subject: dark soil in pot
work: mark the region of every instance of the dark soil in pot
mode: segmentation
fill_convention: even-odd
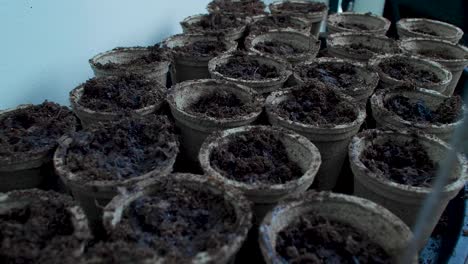
[[[333,126],[346,123],[350,123],[356,120],[357,115],[353,105],[342,98],[333,90],[323,85],[310,84],[293,88],[290,98],[280,103],[277,108],[278,114],[292,121],[307,124],[315,125],[324,127],[329,126]]]
[[[373,28],[370,28],[366,25],[361,23],[345,22],[340,22],[336,25],[343,28],[354,30],[357,31],[368,31],[372,29]]]
[[[297,13],[301,13],[306,14],[310,13],[323,11],[327,8],[326,4],[318,2],[310,2],[306,4],[298,3],[294,3],[286,1],[282,3],[281,7],[281,11],[284,11],[290,13],[294,12]]]
[[[446,99],[434,109],[430,108],[423,99],[415,101],[400,95],[389,98],[384,101],[384,106],[389,110],[393,112],[405,120],[418,123],[423,123],[446,124],[455,123],[463,117],[462,107],[463,103],[460,96],[453,96]]]
[[[420,69],[416,69],[407,62],[402,59],[403,58],[391,58],[384,61],[379,65],[380,70],[394,79],[412,82],[414,79],[421,83],[437,83],[442,81],[435,73],[425,70]]]
[[[245,25],[245,23],[238,19],[235,15],[223,14],[215,13],[217,14],[211,14],[203,15],[199,21],[192,24],[186,23],[183,22],[185,27],[190,31],[197,32],[218,33],[216,34],[224,33],[228,31]]]
[[[215,149],[211,155],[210,160],[213,167],[226,178],[237,181],[247,183],[254,183],[283,184],[287,182],[301,177],[303,174],[299,166],[289,159],[284,145],[278,137],[271,133],[260,130],[257,132],[237,137],[227,144]]]
[[[198,57],[214,57],[228,50],[227,45],[221,40],[216,41],[206,40],[200,40],[194,42],[187,45],[182,46],[173,48],[174,52],[177,54],[181,54],[185,56]]]
[[[254,32],[266,32],[270,30],[276,30],[288,28],[292,28],[297,30],[301,30],[305,29],[303,27],[298,25],[297,22],[294,22],[294,18],[288,15],[280,15],[276,14],[274,15],[269,15],[262,18],[254,22],[250,30]]]
[[[229,0],[214,0],[208,4],[208,9],[210,12],[233,13],[246,15],[251,16],[265,14],[265,4],[260,0],[239,0],[235,1]]]
[[[423,25],[419,25],[416,27],[411,28],[411,31],[424,34],[426,35],[435,36],[439,36],[439,34],[435,31],[428,27]]]
[[[166,61],[171,61],[167,48],[162,48],[159,44],[153,45],[155,46],[148,47],[150,53],[143,55],[142,56],[132,60],[123,64],[118,64],[111,62],[104,64],[98,63],[95,65],[102,69],[113,69],[125,67],[137,67],[146,66],[154,63]],[[116,51],[122,48],[117,48],[113,50]]]
[[[283,42],[269,41],[264,41],[266,42],[261,42],[256,44],[254,47],[257,50],[268,54],[280,56],[288,55],[299,54],[307,52],[307,50],[304,50],[297,47],[293,45]]]
[[[388,50],[384,49],[382,49],[368,45],[367,45],[360,43],[352,43],[352,44],[344,46],[343,45],[343,49],[347,50],[347,51],[352,53],[365,55],[369,56],[373,56],[375,54],[379,54],[383,55],[388,53]],[[396,46],[392,52],[393,53],[398,53],[399,51],[397,47]]]
[[[370,238],[346,224],[309,213],[301,217],[279,232],[276,244],[276,250],[284,259],[290,263],[392,263],[391,259],[387,253],[378,245],[370,241]]]
[[[196,114],[202,114],[208,117],[219,118],[231,118],[246,115],[255,111],[256,107],[253,101],[250,104],[243,101],[237,96],[233,93],[226,91],[220,91],[208,95],[208,96],[200,98],[199,100],[185,109],[187,111]]]
[[[147,79],[143,76],[135,74],[126,74],[124,75],[89,79],[83,86],[83,93],[78,102],[83,106],[94,111],[113,112],[120,112],[128,110],[137,110],[142,108],[160,103],[164,98],[164,91],[156,89],[155,88],[154,82]]]
[[[230,235],[234,232],[237,220],[234,208],[226,203],[222,195],[216,195],[205,190],[197,190],[172,182],[167,182],[163,192],[141,197],[131,203],[125,210],[120,221],[110,235],[112,238],[141,244],[156,251],[159,255],[175,261],[180,261],[194,256],[200,252],[216,249],[230,241]]]
[[[216,71],[225,76],[232,78],[239,78],[245,80],[260,80],[281,77],[278,71],[275,67],[263,64],[256,60],[245,56],[235,56],[230,58],[228,62],[224,64],[220,65],[216,67]]]
[[[157,258],[153,250],[144,247],[135,243],[131,243],[119,240],[117,241],[99,242],[93,245],[88,247],[83,255],[82,260],[86,263],[101,263],[105,264],[124,263],[122,264],[131,263],[146,263],[146,261]]]

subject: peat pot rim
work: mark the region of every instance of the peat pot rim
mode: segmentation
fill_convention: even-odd
[[[227,185],[240,190],[248,197],[255,196],[262,196],[256,192],[263,192],[265,196],[278,195],[282,195],[288,191],[290,193],[308,182],[311,184],[319,169],[321,162],[321,156],[317,147],[305,137],[292,131],[276,127],[266,126],[244,126],[227,130],[214,132],[205,140],[200,150],[199,157],[200,163],[205,174],[210,175]],[[253,184],[246,183],[230,179],[224,176],[211,166],[211,160],[210,158],[212,151],[218,147],[227,143],[233,138],[239,135],[246,134],[253,130],[258,130],[272,132],[278,135],[278,139],[287,138],[295,141],[309,152],[312,157],[310,164],[301,177],[295,179],[282,184],[257,183]]]
[[[301,28],[293,27],[276,28],[271,28],[271,29],[267,31],[268,32],[271,30],[290,31],[294,31],[310,36],[311,27],[309,22],[308,20],[298,16],[288,16],[295,25],[301,25]],[[280,14],[266,14],[264,15],[258,15],[251,17],[250,30],[250,32],[258,32],[255,27],[258,22],[264,19],[268,19],[271,15],[271,17],[278,16],[283,16]],[[261,32],[262,34],[266,32]],[[285,16],[287,15],[282,15]]]
[[[437,37],[435,38],[440,38],[449,40],[450,39],[457,40],[461,39],[464,33],[463,30],[456,26],[442,21],[424,18],[403,18],[396,23],[397,29],[401,29],[410,32],[416,36],[432,38]],[[451,31],[454,35],[447,35],[435,36],[418,32],[413,31],[411,26],[417,24],[422,24],[435,25],[446,28]]]
[[[341,32],[337,33],[331,34],[327,37],[327,43],[329,50],[337,50],[332,53],[345,53],[344,57],[348,54],[355,56],[365,57],[364,55],[348,51],[343,52],[341,49],[355,43],[360,44],[373,45],[368,42],[371,41],[376,41],[380,43],[384,43],[391,47],[395,49],[395,50],[389,54],[398,54],[401,50],[396,41],[383,35],[376,35],[371,33],[355,32]],[[377,54],[372,52],[374,55],[368,58],[365,58],[365,60],[369,60],[373,56]],[[345,43],[345,45],[342,44]]]
[[[246,86],[218,79],[200,79],[198,80],[190,80],[179,83],[171,87],[167,95],[166,99],[172,111],[176,113],[179,116],[190,122],[198,123],[203,122],[210,126],[223,127],[228,126],[233,123],[245,122],[249,120],[255,120],[260,115],[263,110],[263,97],[253,89]],[[201,114],[192,113],[186,110],[177,104],[176,98],[180,95],[182,96],[186,90],[190,91],[196,89],[202,90],[207,86],[217,87],[219,91],[227,87],[231,90],[239,94],[241,93],[252,98],[252,103],[255,107],[255,110],[247,114],[240,116],[225,118],[220,118],[212,117]]]
[[[372,34],[379,33],[385,34],[391,26],[391,22],[387,19],[385,17],[370,13],[346,12],[338,13],[329,15],[327,22],[328,26],[336,27],[339,31],[344,32],[364,33],[368,33]],[[353,17],[365,17],[369,24],[373,24],[378,21],[380,24],[378,28],[366,30],[355,30],[342,27],[338,26],[338,23]]]
[[[180,22],[180,24],[183,30],[183,33],[198,34],[202,34],[206,35],[213,34],[224,33],[224,38],[230,41],[233,41],[238,39],[242,36],[245,31],[247,27],[248,19],[242,19],[236,16],[236,20],[242,23],[242,25],[235,27],[225,29],[213,30],[195,30],[191,29],[190,25],[199,21],[203,17],[210,14],[196,14],[187,17]],[[234,15],[232,14],[224,14],[227,15]]]
[[[309,191],[307,192],[290,198],[280,202],[265,216],[259,228],[259,242],[263,257],[269,260],[282,259],[276,251],[275,247],[276,241],[269,235],[272,233],[280,233],[274,225],[274,223],[282,220],[277,219],[284,215],[295,214],[302,215],[314,212],[328,218],[334,213],[332,212],[320,212],[320,208],[328,204],[335,207],[354,208],[369,218],[377,218],[395,233],[400,234],[403,240],[399,246],[393,245],[391,249],[385,249],[392,252],[386,252],[392,257],[398,257],[400,251],[404,249],[403,245],[409,243],[413,237],[411,230],[403,221],[390,211],[382,206],[369,200],[355,196],[328,192],[323,192]],[[361,233],[366,232],[350,223],[357,220],[349,219],[343,219],[343,216],[337,215],[333,220],[345,223],[355,228]],[[293,219],[287,219],[284,228],[293,222],[292,221],[298,219],[295,217],[289,217]],[[386,240],[382,236],[381,240]],[[266,262],[269,263],[277,263],[275,262]],[[378,243],[376,240],[372,242]]]
[[[377,137],[384,138],[397,138],[414,139],[415,137],[419,141],[425,141],[429,143],[434,147],[442,148],[448,151],[452,149],[448,144],[437,137],[421,133],[416,133],[403,130],[397,131],[388,131],[376,129],[361,132],[354,136],[349,146],[349,156],[352,167],[356,167],[361,173],[354,173],[355,180],[359,181],[363,181],[362,177],[366,178],[366,181],[370,181],[377,186],[382,186],[386,189],[390,189],[402,196],[416,196],[422,199],[432,192],[432,188],[411,186],[397,183],[385,178],[381,177],[376,173],[371,171],[365,166],[360,157],[363,151],[367,147],[366,143],[370,140]],[[466,180],[468,180],[467,170],[468,168],[466,159],[457,152],[457,161],[460,171],[456,180],[451,183],[447,183],[442,191],[444,196],[451,195],[456,195],[461,188],[465,185]]]
[[[406,120],[386,108],[383,101],[387,98],[398,95],[413,94],[413,98],[421,98],[417,94],[425,96],[432,97],[442,100],[449,98],[449,96],[444,95],[436,91],[422,88],[417,88],[413,90],[397,87],[395,87],[391,89],[385,89],[379,90],[372,95],[370,99],[373,114],[378,113],[379,116],[384,116],[385,114],[385,119],[392,120],[392,123],[399,123],[403,124],[409,128],[426,129],[449,129],[453,130],[457,127],[461,126],[463,122],[464,118],[461,118],[457,121],[452,123],[446,124],[439,124],[419,122],[415,122]],[[465,106],[463,106],[463,113],[467,112]]]
[[[440,39],[434,38],[429,38],[416,37],[404,39],[399,41],[399,46],[401,50],[415,56],[420,57],[434,61],[443,64],[453,63],[468,64],[468,48],[460,44],[454,43],[447,40]],[[462,53],[465,53],[465,57],[463,58],[446,59],[440,58],[433,58],[425,56],[412,52],[419,49],[416,47],[412,48],[412,45],[418,46],[419,45],[424,45],[423,43],[431,44],[440,47],[444,47],[448,49],[452,49],[452,50],[456,49]],[[426,50],[431,50],[430,48]]]
[[[235,237],[229,243],[224,245],[215,252],[200,252],[191,259],[190,263],[226,263],[239,250],[243,243],[252,224],[252,215],[251,204],[239,190],[226,185],[212,177],[208,175],[198,175],[186,173],[175,173],[164,176],[145,180],[138,183],[132,191],[115,196],[107,205],[104,209],[103,216],[103,222],[106,229],[111,229],[115,227],[121,219],[125,209],[128,206],[137,199],[146,195],[150,195],[158,190],[156,186],[170,182],[174,182],[188,186],[192,188],[198,187],[210,190],[210,192],[221,196],[234,207],[237,220],[234,232]],[[164,262],[164,258],[162,257],[161,261]]]
[[[297,15],[301,15],[305,17],[313,23],[317,22],[321,22],[325,18],[328,13],[329,8],[326,4],[324,9],[320,11],[304,13],[302,13],[291,11],[286,11],[281,9],[281,6],[286,2],[292,3],[295,4],[304,4],[306,5],[311,3],[311,1],[305,0],[290,0],[286,1],[280,0],[278,0],[273,2],[268,6],[271,13],[274,14],[291,14],[293,13]]]

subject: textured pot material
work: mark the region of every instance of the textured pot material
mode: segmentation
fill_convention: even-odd
[[[463,30],[451,24],[440,21],[423,18],[406,18],[398,21],[396,25],[398,34],[400,39],[403,39],[417,37],[434,38],[449,41],[453,43],[458,43],[463,36],[464,33]],[[427,34],[420,32],[413,31],[420,29],[427,29],[433,32],[438,35]]]
[[[464,46],[452,43],[448,41],[436,39],[416,38],[411,38],[400,41],[400,48],[405,52],[416,56],[420,56],[426,59],[434,61],[441,64],[451,71],[452,75],[452,80],[444,92],[445,95],[452,95],[456,87],[465,67],[468,66],[468,48]],[[434,58],[422,55],[419,54],[422,52],[432,52],[430,51],[448,54],[454,58]]]
[[[269,121],[273,126],[277,126],[291,130],[308,138],[320,151],[322,162],[320,169],[317,174],[315,182],[319,190],[332,190],[336,184],[343,164],[347,154],[347,147],[352,138],[359,130],[366,117],[365,109],[356,105],[355,109],[357,113],[357,119],[351,123],[343,124],[330,127],[323,127],[291,121],[277,114],[276,109],[279,104],[289,98],[291,92],[286,90],[273,93],[266,99],[266,110]],[[348,98],[350,102],[352,98]]]
[[[282,28],[276,27],[269,29],[268,31],[274,30],[289,31],[296,31],[306,35],[310,36],[311,28],[311,26],[308,20],[300,17],[292,16],[294,17],[289,17],[291,21],[291,23],[295,25],[292,27],[286,27]],[[250,31],[250,34],[257,35],[265,32],[260,29],[258,24],[259,24],[261,20],[266,19],[270,16],[267,15],[258,15],[260,16],[256,16],[252,17],[252,21],[249,27]]]
[[[168,94],[167,99],[176,122],[176,126],[180,129],[181,135],[182,151],[189,160],[198,162],[198,154],[201,146],[206,137],[214,131],[221,130],[248,125],[255,121],[262,112],[263,100],[253,89],[240,85],[220,80],[204,79],[205,80],[186,81],[173,86]],[[242,102],[254,104],[255,110],[242,116],[238,116],[230,118],[217,118],[211,117],[201,114],[197,114],[184,110],[189,106],[195,103],[203,97],[221,90],[235,94]]]
[[[198,252],[190,259],[186,259],[186,263],[227,263],[234,258],[237,252],[241,247],[251,226],[252,214],[250,204],[246,198],[237,190],[229,186],[223,185],[212,178],[204,175],[184,174],[173,174],[166,176],[140,182],[133,191],[115,197],[105,208],[103,219],[106,230],[110,232],[118,228],[117,224],[121,221],[124,210],[134,201],[145,196],[150,196],[158,192],[164,192],[167,182],[173,182],[194,190],[206,190],[216,195],[222,196],[227,204],[231,205],[235,211],[236,219],[235,229],[228,243],[215,250],[211,250],[202,252]],[[171,263],[162,256],[159,263]]]
[[[327,25],[328,33],[333,34],[343,32],[367,33],[375,35],[385,35],[389,28],[391,24],[389,20],[381,16],[376,15],[369,13],[344,12],[333,14],[328,16]],[[341,22],[343,24],[349,23],[356,24],[361,24],[367,27],[368,30],[363,29],[361,30],[355,29],[351,29],[340,26]]]
[[[414,134],[399,132],[372,130],[368,130],[357,135],[352,141],[349,147],[349,153],[351,168],[354,175],[354,195],[365,198],[383,206],[391,211],[405,222],[408,226],[413,227],[415,223],[420,210],[425,202],[426,196],[432,192],[431,188],[419,187],[415,187],[396,183],[371,171],[365,166],[361,160],[362,153],[372,144],[376,144],[390,140],[397,142],[406,142],[414,138]],[[467,178],[467,170],[466,163],[462,156],[458,154],[456,163],[452,168],[449,178],[451,182],[447,184],[442,191],[441,197],[436,206],[432,208],[433,212],[426,222],[428,228],[424,231],[423,238],[424,243],[418,246],[421,248],[425,245],[438,221],[449,201],[455,197],[464,185]],[[449,149],[448,145],[439,139],[429,136],[420,134],[416,136],[417,140],[424,148],[428,153],[431,160],[438,161],[443,160]]]
[[[204,15],[203,14],[200,14],[196,15],[190,16],[186,18],[180,23],[183,31],[183,33],[188,34],[194,34],[193,33],[206,35],[211,33],[215,34],[219,34],[222,32],[208,31],[204,32],[200,31],[195,31],[190,28],[190,25],[194,24],[200,21],[201,19]],[[244,36],[245,31],[247,27],[246,25],[243,25],[236,28],[231,29],[223,34],[226,41],[236,41],[240,39]]]
[[[311,214],[324,217],[324,218],[351,226],[361,233],[369,237],[370,240],[378,245],[393,259],[393,263],[397,263],[413,236],[408,226],[387,209],[371,201],[353,196],[323,192],[318,192],[309,191],[304,194],[288,200],[281,203],[272,210],[265,218],[260,227],[259,242],[265,262],[269,264],[280,263],[285,263],[284,259],[275,250],[279,233],[284,229],[299,219],[300,216]],[[417,263],[417,256],[413,262]]]

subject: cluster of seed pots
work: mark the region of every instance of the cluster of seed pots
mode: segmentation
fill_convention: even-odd
[[[259,0],[213,0],[208,6],[208,14],[191,16],[181,22],[184,34],[173,36],[152,47],[117,48],[97,55],[89,61],[96,76],[70,91],[71,110],[48,101],[38,105],[26,105],[0,112],[0,192],[0,221],[8,228],[0,230],[0,259],[40,262],[50,254],[50,262],[68,261],[76,263],[224,263],[249,259],[250,254],[261,254],[266,263],[299,262],[326,262],[330,259],[363,263],[396,263],[412,238],[411,228],[436,176],[437,163],[451,148],[448,144],[455,130],[462,125],[463,103],[453,92],[463,69],[468,63],[468,50],[457,43],[464,32],[443,22],[421,19],[404,19],[397,23],[399,42],[385,36],[391,22],[381,16],[345,12],[327,17],[328,7],[324,4],[301,0],[277,1],[267,7]],[[465,183],[467,168],[463,157],[456,156],[446,185],[430,219],[420,247],[424,245],[449,201],[458,193]],[[20,221],[39,230],[28,243],[37,243],[46,236],[42,222],[31,221],[35,216],[42,221],[63,221],[51,231],[54,239],[47,247],[35,245],[34,253],[21,257],[21,250],[12,250],[18,239],[30,239],[17,227]],[[327,50],[319,55],[320,45],[318,34],[322,23],[328,26]],[[343,188],[343,177],[354,182],[354,196],[333,192]],[[409,163],[395,169],[386,163],[406,158]],[[60,209],[40,213],[40,206]],[[342,166],[349,157],[351,172]],[[401,158],[405,151],[416,154]],[[395,157],[384,155],[399,150]],[[430,176],[423,180],[418,173]]]

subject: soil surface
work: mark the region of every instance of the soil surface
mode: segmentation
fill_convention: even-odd
[[[414,26],[416,27],[411,28],[411,31],[428,35],[435,36],[439,36],[439,34],[435,31],[426,26],[420,25],[418,26]]]
[[[54,148],[57,144],[57,140],[64,134],[75,130],[78,123],[77,119],[69,109],[52,102],[45,101],[44,103],[21,109],[16,110],[0,116],[0,158],[20,158],[29,153],[43,151]]]
[[[349,45],[344,45],[340,47],[350,52],[367,56],[372,56],[376,54],[381,54],[396,53],[398,52],[398,48],[391,48],[391,49],[372,47],[374,46],[367,45],[360,43],[353,43]]]
[[[382,177],[394,182],[410,186],[431,188],[432,183],[436,176],[437,170],[437,165],[430,158],[423,146],[415,139],[400,143],[390,140],[383,143],[373,144],[363,151],[360,158],[363,163],[368,169]]]
[[[217,34],[222,34],[231,29],[240,27],[245,25],[245,23],[239,20],[235,15],[222,14],[216,13],[218,14],[211,14],[203,15],[200,20],[192,24],[187,23],[183,22],[186,27],[191,31],[198,32],[209,32]]]
[[[97,64],[98,67],[104,69],[113,69],[120,68],[133,67],[146,66],[150,64],[166,61],[171,61],[171,59],[167,48],[163,48],[158,44],[153,46],[149,47],[148,46],[149,52],[141,56],[127,62],[123,63],[117,63],[109,62],[104,64],[98,63]],[[123,50],[126,48],[117,48],[113,50]]]
[[[209,117],[218,118],[231,118],[244,116],[254,112],[256,108],[253,101],[251,102],[244,102],[238,98],[235,94],[231,92],[223,91],[221,89],[218,91],[208,95],[201,98],[196,102],[188,107],[185,111],[191,112],[195,114],[202,114]]]
[[[299,64],[294,70],[299,76],[304,81],[312,79],[317,79],[322,82],[326,85],[335,87],[341,89],[347,89],[355,87],[364,85],[365,81],[358,73],[355,66],[349,63],[342,63],[325,62],[321,63],[316,63],[305,66]]]
[[[86,252],[83,258],[86,263],[98,263],[109,264],[120,263],[124,264],[137,263],[142,263],[146,260],[155,258],[156,256],[153,249],[140,245],[136,243],[127,242],[120,240],[119,241],[107,242],[100,242],[93,245],[87,248]]]
[[[273,133],[260,130],[256,131],[255,130],[245,134],[236,136],[228,143],[217,148],[211,153],[210,160],[212,167],[225,177],[237,181],[252,184],[258,183],[273,184],[283,184],[301,177],[303,174],[299,166],[288,157],[284,143]]]
[[[133,74],[124,74],[126,75],[107,77],[89,79],[83,86],[83,94],[79,100],[79,104],[94,111],[111,112],[119,112],[129,110],[136,110],[153,105],[159,104],[164,98],[164,91],[153,81],[148,80],[144,76]]]
[[[378,245],[372,242],[367,235],[357,231],[356,229],[346,224],[324,218],[315,214],[309,213],[301,217],[281,231],[278,235],[276,247],[276,251],[289,263],[374,263],[392,263],[390,256]]]
[[[398,80],[410,82],[423,83],[436,83],[441,82],[441,79],[433,72],[421,69],[416,69],[410,64],[402,58],[389,58],[381,62],[379,66],[380,70],[391,77]]]
[[[278,10],[281,12],[295,12],[299,13],[306,14],[313,12],[319,12],[324,10],[327,8],[326,4],[318,2],[312,2],[305,4],[296,3],[288,2],[283,2],[283,4],[279,5],[278,6]]]
[[[65,159],[66,167],[85,183],[89,181],[102,181],[125,180],[139,176],[166,165],[169,160],[177,154],[178,145],[173,126],[165,116],[154,116],[124,119],[118,123],[109,123],[97,125],[90,130],[77,132],[72,135],[73,140],[68,149]]]
[[[221,0],[214,0],[208,4],[208,8],[210,8],[216,12],[225,13],[236,13],[243,14],[251,16],[258,15],[266,14],[265,10],[266,6],[262,1],[258,0],[243,0],[239,1]]]
[[[305,28],[293,22],[293,19],[288,15],[269,15],[253,23],[250,30],[254,32],[266,32],[272,29],[279,29],[292,28],[297,30],[301,30]]]
[[[417,51],[418,54],[423,56],[439,60],[450,60],[463,59],[461,58],[457,58],[457,57],[452,55],[449,51],[445,50],[419,50],[421,51]],[[468,55],[464,57],[468,59]]]
[[[426,123],[424,122],[432,123],[447,124],[456,122],[462,118],[462,107],[463,103],[460,96],[453,96],[446,99],[434,110],[428,107],[423,99],[415,100],[410,100],[409,98],[399,95],[387,99],[384,103],[384,106],[389,110],[393,112],[405,120],[418,123]]]
[[[373,28],[369,28],[367,25],[360,23],[344,22],[340,22],[336,24],[339,27],[348,29],[358,31],[367,31],[372,29]]]
[[[70,197],[58,194],[59,193],[34,190],[25,192],[21,191],[13,193],[9,204],[0,207],[0,263],[38,263],[39,258],[48,260],[41,263],[51,263],[55,262],[48,253],[67,251],[69,254],[72,248],[68,248],[68,246],[79,243],[74,235],[74,228],[71,215],[67,208],[74,205]]]
[[[293,88],[288,99],[280,103],[277,107],[278,114],[294,122],[321,126],[323,127],[349,123],[354,122],[357,118],[356,107],[352,104],[341,97],[333,90],[319,83],[310,83],[303,86]]]
[[[257,60],[253,58],[246,56],[234,56],[228,60],[226,64],[219,65],[216,67],[216,71],[225,76],[232,78],[237,78],[245,80],[261,80],[265,79],[276,78],[280,76],[277,68],[261,63]]]
[[[175,260],[183,260],[194,256],[200,252],[220,249],[224,245],[230,243],[236,229],[237,218],[233,207],[220,195],[216,195],[205,190],[188,188],[177,183],[166,182],[161,190],[149,196],[144,196],[136,200],[125,210],[121,221],[111,234],[111,238],[137,243],[157,251],[159,255]]]
[[[179,47],[175,47],[173,50],[177,53],[185,54],[190,56],[203,57],[215,57],[220,54],[228,50],[228,48],[225,43],[221,40],[216,41],[200,40],[201,41],[196,41],[187,45]]]
[[[305,50],[297,47],[288,43],[276,41],[266,41],[264,42],[260,42],[255,45],[254,48],[259,51],[270,54],[275,55],[284,56],[298,54],[308,52]]]

